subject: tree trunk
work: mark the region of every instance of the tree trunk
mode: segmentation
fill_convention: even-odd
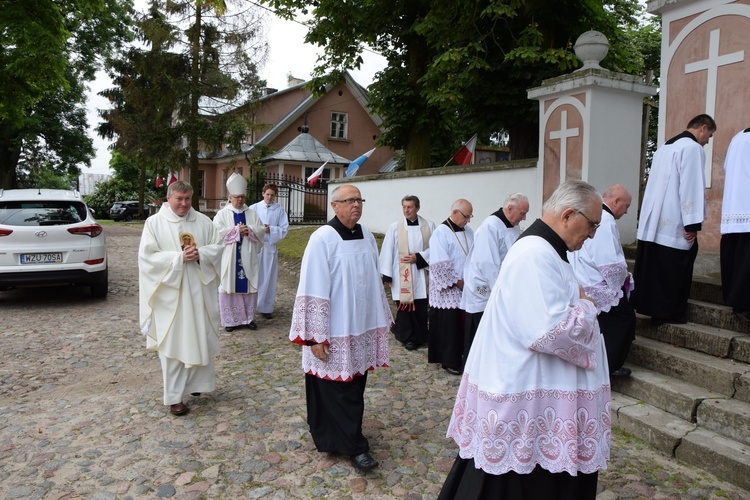
[[[429,48],[427,42],[422,36],[416,34],[409,36],[407,41],[408,59],[409,70],[408,75],[408,84],[412,91],[415,98],[413,105],[419,108],[418,116],[428,114],[430,109],[421,97],[423,86],[419,80],[426,74]],[[431,160],[431,129],[427,126],[421,125],[411,129],[409,135],[405,149],[405,170],[414,170],[432,167]],[[418,9],[420,5],[414,2],[411,8]],[[419,12],[411,14],[416,17],[422,14]],[[424,124],[429,120],[418,120]]]
[[[538,123],[531,123],[529,124],[519,124],[510,128],[508,132],[509,134],[510,160],[517,160],[531,158],[537,158],[539,154],[539,127]]]
[[[198,108],[200,88],[200,69],[199,65],[200,55],[201,13],[202,6],[196,4],[196,12],[195,23],[192,35],[192,63],[191,86],[191,103],[189,121],[190,124],[188,133],[189,135],[188,147],[189,151],[189,173],[190,183],[193,188],[192,205],[197,210],[199,206],[198,165]]]
[[[431,167],[431,135],[429,130],[413,130],[410,135],[405,151],[405,156],[406,160],[405,167],[406,170],[415,170]]]
[[[0,125],[0,189],[12,189],[16,187],[17,176],[16,173],[21,151],[21,142],[18,136],[18,130],[14,127],[7,125]]]

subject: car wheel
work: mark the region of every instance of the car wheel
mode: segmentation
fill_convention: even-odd
[[[125,217],[125,221],[127,221],[128,222],[133,220],[133,215],[131,214],[127,214]]]
[[[108,290],[108,269],[105,269],[100,280],[96,282],[90,284],[90,289],[91,295],[96,298],[103,298],[107,296]]]

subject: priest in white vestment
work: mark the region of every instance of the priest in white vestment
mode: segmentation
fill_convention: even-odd
[[[257,303],[257,312],[267,319],[272,319],[276,294],[278,271],[278,243],[287,235],[289,228],[288,216],[284,209],[276,202],[278,191],[278,186],[272,182],[264,185],[262,190],[263,200],[250,206],[258,215],[265,228],[265,237],[263,243],[263,249],[260,256],[260,261]]]
[[[391,224],[385,234],[380,253],[380,267],[384,284],[391,287],[392,299],[397,305],[397,314],[393,329],[396,338],[408,350],[413,350],[428,342],[428,309],[427,298],[429,250],[430,238],[435,229],[435,224],[418,215],[420,208],[420,201],[417,196],[407,195],[401,201],[403,217],[398,221]]]
[[[611,432],[610,393],[606,353],[596,320],[597,308],[578,283],[565,252],[578,250],[588,238],[593,237],[601,220],[602,200],[594,188],[583,181],[573,180],[562,184],[543,205],[543,215],[528,228],[509,250],[492,291],[465,366],[447,433],[459,446],[459,455],[443,486],[439,499],[596,499],[598,470],[605,469],[609,457]]]
[[[430,241],[429,330],[428,363],[440,363],[445,371],[453,375],[461,375],[464,341],[464,329],[465,323],[464,312],[461,308],[461,301],[464,282],[463,275],[466,260],[473,246],[474,234],[468,224],[473,216],[473,207],[466,199],[458,199],[452,204],[450,216],[435,228]]]
[[[463,360],[466,360],[492,288],[495,282],[504,259],[513,243],[517,240],[521,233],[519,225],[526,217],[529,207],[528,198],[521,193],[515,193],[508,196],[500,209],[485,219],[475,233],[474,245],[467,258],[464,270],[464,285],[461,303],[461,307],[466,313]]]
[[[669,140],[655,152],[643,198],[637,234],[637,250],[634,272],[634,279],[638,286],[631,296],[631,302],[639,313],[650,316],[653,323],[658,324],[668,323],[683,324],[687,322],[687,303],[692,281],[693,265],[698,252],[697,233],[701,230],[705,215],[705,180],[704,176],[705,154],[703,149],[716,129],[716,124],[710,116],[702,114],[692,119],[684,132]]]
[[[750,185],[750,127],[736,134],[729,145],[725,161],[725,179],[722,209],[720,254],[722,289],[725,304],[732,307],[734,313],[744,320],[750,322],[750,197],[747,190]]]
[[[140,327],[147,340],[147,348],[158,351],[163,373],[163,404],[169,405],[172,415],[183,415],[189,411],[183,400],[187,394],[198,395],[216,390],[214,358],[219,352],[218,330],[220,321],[216,291],[219,279],[222,246],[220,237],[210,219],[191,208],[193,188],[183,180],[168,185],[167,200],[156,214],[145,221],[139,248],[139,305]]]
[[[623,366],[635,337],[636,319],[635,312],[628,301],[629,294],[635,286],[629,272],[622,246],[616,221],[626,214],[632,201],[632,195],[621,185],[614,185],[607,188],[602,195],[603,200],[601,224],[594,238],[586,241],[579,251],[568,253],[568,258],[579,282],[583,287],[586,294],[593,299],[598,311],[598,322],[606,347],[610,377],[625,377],[631,375],[631,370]]]
[[[302,366],[305,376],[307,420],[314,443],[319,452],[339,453],[350,457],[353,467],[362,471],[376,467],[379,463],[369,454],[369,443],[362,431],[364,396],[368,371],[389,364],[388,332],[392,323],[392,316],[379,272],[377,244],[371,232],[358,223],[364,202],[356,186],[342,185],[331,191],[331,203],[335,217],[311,235],[303,256],[289,337],[292,342],[302,345]]]
[[[225,245],[222,257],[221,280],[218,288],[221,323],[229,333],[242,326],[246,326],[252,330],[258,329],[254,319],[257,305],[260,263],[259,255],[263,248],[265,229],[256,212],[250,209],[245,203],[247,180],[242,176],[234,172],[228,179],[226,184],[229,195],[228,202],[215,216],[213,221]]]

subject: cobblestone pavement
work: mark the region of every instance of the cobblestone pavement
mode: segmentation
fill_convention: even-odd
[[[140,226],[120,224],[108,227],[111,290],[106,300],[92,299],[86,288],[17,289],[0,293],[0,497],[60,499],[175,498],[384,498],[435,499],[458,450],[445,434],[459,379],[427,364],[425,349],[409,352],[393,341],[391,345],[391,368],[375,370],[368,380],[364,429],[380,467],[363,475],[355,471],[345,457],[316,453],[307,430],[299,349],[287,341],[290,310],[296,285],[293,265],[283,265],[274,320],[260,319],[258,331],[241,330],[221,335],[222,353],[217,360],[218,388],[215,393],[186,400],[191,413],[177,419],[161,403],[161,369],[155,352],[147,351],[137,326],[137,254]],[[600,474],[600,499],[661,498],[748,498],[748,493],[733,487],[700,470],[679,464],[635,440],[615,433],[609,470]]]

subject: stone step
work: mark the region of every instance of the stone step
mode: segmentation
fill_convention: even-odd
[[[612,422],[614,428],[635,436],[680,462],[704,469],[725,480],[745,489],[750,489],[750,447],[742,443],[727,438],[715,432],[684,420],[651,405],[613,391],[612,396]]]
[[[700,301],[712,303],[720,305],[724,305],[721,284],[713,280],[709,280],[704,278],[699,277],[693,279],[690,294],[690,298]]]
[[[690,299],[688,302],[688,319],[693,322],[742,333],[750,333],[750,323],[742,319],[733,313],[730,307],[714,303]]]
[[[682,325],[672,324],[654,325],[647,316],[637,315],[637,331],[639,335],[662,342],[698,351],[714,356],[733,359],[744,362],[750,363],[750,335],[720,328],[692,322]]]
[[[628,358],[628,362],[645,368],[718,393],[728,397],[750,402],[750,365],[730,359],[719,358],[714,356],[668,344],[642,336],[638,336],[631,347]]]
[[[632,370],[631,376],[622,378],[611,378],[611,384],[613,390],[656,407],[686,421],[695,423],[697,419],[697,409],[702,402],[709,398],[721,399],[727,397],[717,392],[692,385],[664,374],[658,373],[640,366],[636,366],[629,363],[625,365]]]
[[[750,404],[732,399],[713,391],[690,384],[666,375],[633,365],[627,365],[632,371],[632,376],[625,378],[612,378],[612,389],[619,393],[649,404],[683,420],[693,423],[729,438],[739,441],[746,445],[750,445]]]

